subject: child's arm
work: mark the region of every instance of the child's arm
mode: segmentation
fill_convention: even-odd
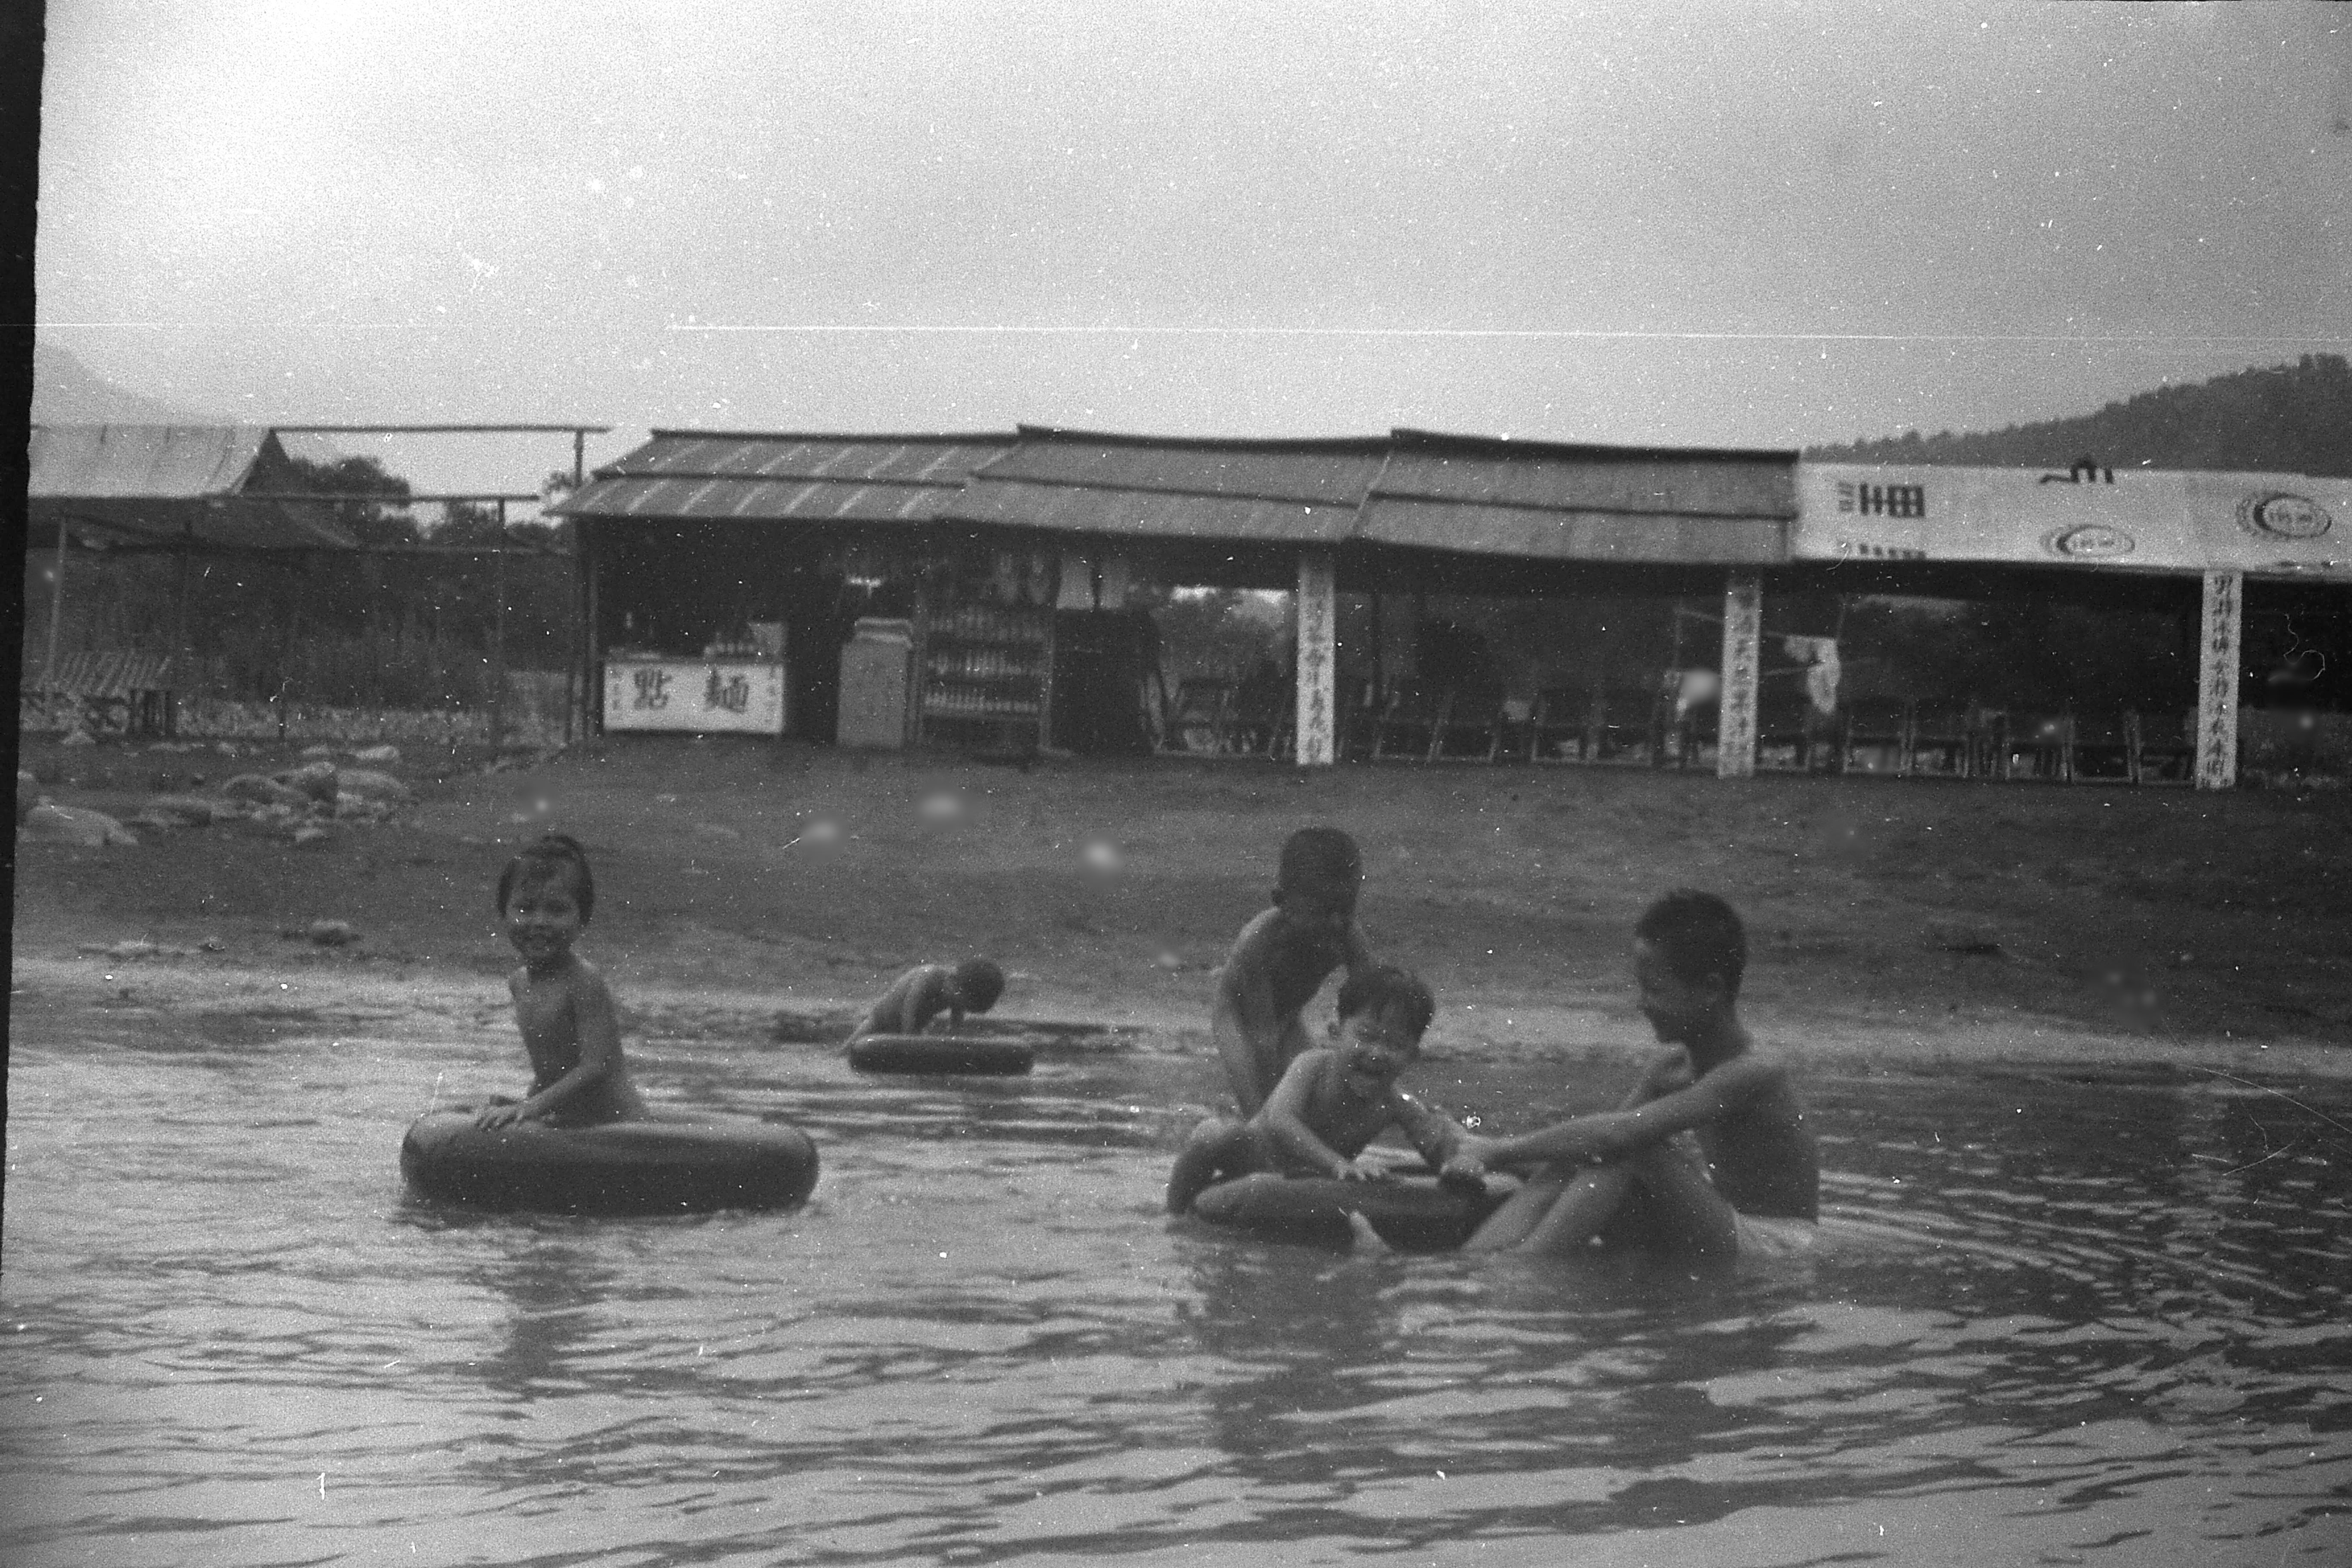
[[[1257,1119],[1276,1145],[1300,1162],[1339,1180],[1363,1179],[1381,1173],[1378,1163],[1360,1163],[1339,1155],[1309,1127],[1304,1118],[1318,1072],[1331,1058],[1327,1050],[1309,1050],[1296,1058],[1268,1097]]]
[[[1523,1165],[1555,1163],[1601,1163],[1627,1155],[1685,1131],[1716,1121],[1756,1093],[1781,1080],[1787,1069],[1770,1055],[1751,1050],[1683,1088],[1632,1109],[1583,1116],[1517,1138],[1473,1141],[1472,1151],[1490,1165]]]
[[[606,1079],[623,1060],[616,1014],[609,991],[600,974],[583,966],[570,977],[572,1023],[577,1042],[577,1057],[573,1066],[552,1083],[517,1104],[495,1108],[481,1119],[481,1126],[491,1129],[514,1121],[544,1118]]]
[[[1395,1122],[1426,1163],[1443,1176],[1475,1179],[1485,1174],[1485,1163],[1466,1151],[1472,1136],[1450,1117],[1402,1089],[1391,1089],[1391,1109]]]

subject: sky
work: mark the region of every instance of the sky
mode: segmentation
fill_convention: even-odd
[[[650,426],[821,431],[1004,430],[1018,422],[1181,435],[1352,435],[1407,426],[1565,440],[1765,447],[2065,416],[2154,386],[2352,347],[2352,7],[2326,5],[954,5],[240,4],[219,0],[49,0],[37,258],[40,335],[120,385],[215,416],[259,421],[579,420],[618,426],[589,456],[614,457]],[[403,460],[427,482],[533,485],[570,444]]]

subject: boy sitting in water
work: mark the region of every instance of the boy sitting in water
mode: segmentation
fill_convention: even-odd
[[[1166,1196],[1169,1212],[1185,1214],[1200,1192],[1216,1183],[1258,1173],[1355,1180],[1377,1179],[1386,1173],[1384,1164],[1363,1156],[1373,1137],[1391,1127],[1400,1128],[1429,1163],[1451,1180],[1476,1180],[1484,1169],[1462,1152],[1469,1136],[1451,1120],[1399,1088],[1396,1079],[1418,1058],[1421,1038],[1434,1014],[1434,1002],[1424,983],[1403,970],[1381,965],[1351,974],[1339,992],[1333,1047],[1302,1050],[1291,1062],[1260,1110],[1244,1123],[1213,1116],[1194,1131],[1176,1161]]]
[[[1611,1243],[1727,1258],[1775,1234],[1753,1220],[1812,1222],[1818,1215],[1818,1154],[1782,1056],[1757,1046],[1737,1016],[1736,1002],[1747,954],[1744,931],[1736,911],[1714,894],[1682,889],[1657,900],[1636,924],[1633,958],[1640,1007],[1669,1051],[1657,1059],[1617,1110],[1576,1118],[1517,1138],[1468,1140],[1465,1151],[1491,1166],[1528,1169],[1531,1179],[1477,1231],[1467,1249],[1568,1253],[1604,1236]],[[1696,1133],[1705,1169],[1672,1142],[1684,1131]]]
[[[1370,970],[1373,962],[1354,914],[1362,877],[1360,854],[1351,837],[1335,827],[1301,828],[1283,845],[1272,907],[1244,926],[1216,981],[1212,1030],[1243,1118],[1254,1117],[1294,1058],[1311,1046],[1301,1014],[1333,970],[1344,964],[1350,977]]]
[[[568,835],[548,834],[513,857],[501,871],[497,889],[498,907],[510,942],[525,962],[509,980],[518,1024],[534,1071],[531,1091],[523,1101],[496,1101],[477,1118],[485,1130],[532,1119],[569,1127],[640,1119],[647,1113],[625,1070],[614,1002],[601,974],[573,952],[574,944],[593,914],[594,886],[583,847]]]
[[[916,966],[903,973],[872,1006],[850,1037],[852,1041],[872,1035],[919,1035],[940,1012],[948,1012],[950,1034],[961,1027],[966,1014],[986,1014],[1002,995],[1005,978],[1000,967],[991,960],[974,957],[952,967],[935,963]]]

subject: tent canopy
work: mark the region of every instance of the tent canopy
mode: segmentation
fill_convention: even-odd
[[[329,504],[247,497],[247,490],[267,491],[291,463],[274,433],[265,427],[243,426],[49,425],[33,426],[29,449],[27,546],[37,547],[52,538],[58,525],[108,543],[219,550],[356,550],[359,542],[335,520]]]

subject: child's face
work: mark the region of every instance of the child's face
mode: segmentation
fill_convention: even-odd
[[[1717,1020],[1728,999],[1718,980],[1693,983],[1675,973],[1664,954],[1648,941],[1637,938],[1633,946],[1633,971],[1640,1007],[1661,1042],[1674,1044],[1688,1043],[1696,1034]]]
[[[1307,877],[1281,887],[1281,907],[1286,920],[1311,929],[1342,931],[1353,921],[1361,879],[1353,878]]]
[[[1337,1046],[1342,1073],[1352,1090],[1369,1097],[1384,1093],[1398,1077],[1419,1058],[1419,1037],[1409,1028],[1394,1008],[1368,1010],[1339,1020]]]
[[[517,883],[505,911],[508,939],[529,964],[541,964],[559,960],[570,952],[585,923],[571,878],[557,874],[530,878]]]

